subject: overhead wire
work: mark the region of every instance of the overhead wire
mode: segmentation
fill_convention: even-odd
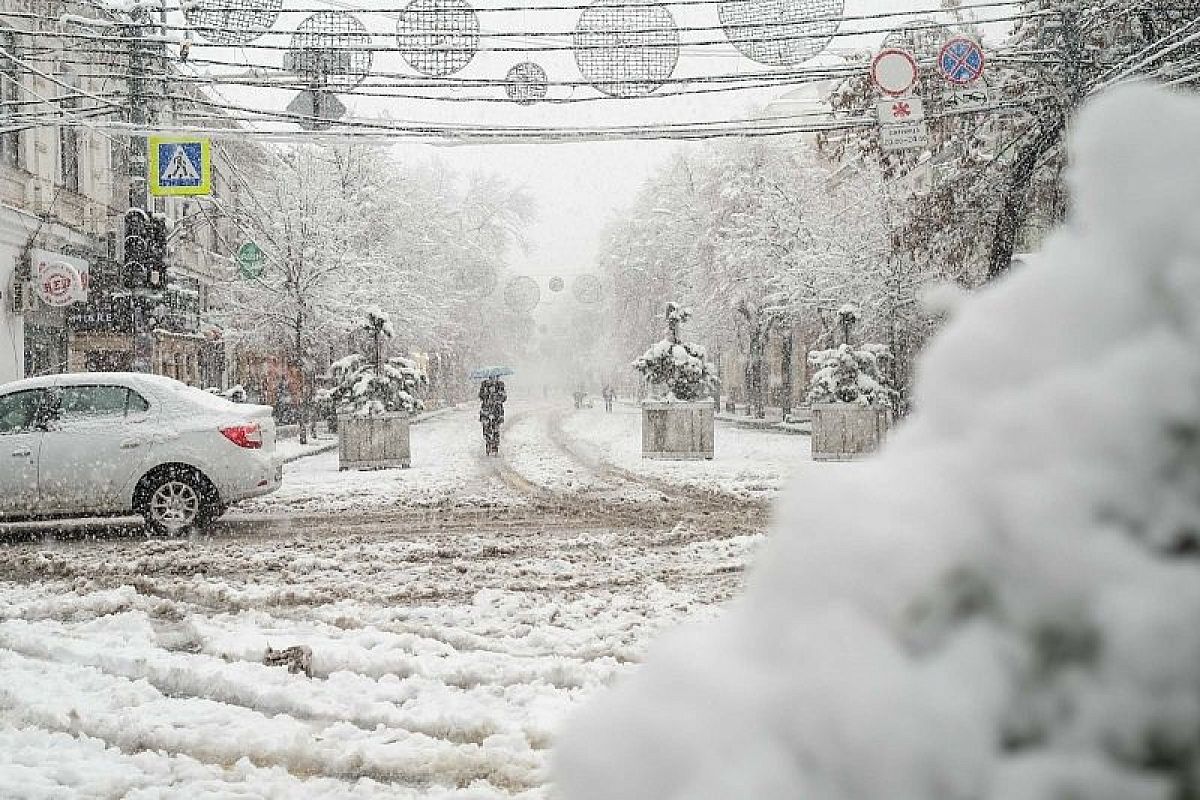
[[[480,45],[473,47],[445,48],[450,51],[501,52],[548,52],[585,49],[612,50],[692,46],[691,47],[758,43],[765,44],[793,41],[825,41],[839,38],[891,33],[895,27],[827,31],[823,32],[793,32],[776,36],[730,37],[672,42],[640,41],[627,43],[609,42],[592,44],[580,42],[504,47]],[[517,37],[530,38],[565,38],[583,34],[642,35],[664,33],[706,33],[727,30],[728,26],[679,26],[673,25],[637,28],[587,29],[548,32],[530,31],[505,31],[479,36],[480,39]],[[364,31],[353,36],[365,35],[375,38],[398,38],[397,44],[382,45],[353,43],[344,45],[322,45],[321,50],[361,52],[410,52],[424,48],[402,45],[403,37],[393,32]],[[55,34],[68,39],[115,44],[128,44],[136,42],[156,42],[154,38],[105,34],[63,32]],[[1052,11],[1032,11],[975,20],[977,25],[1057,15]],[[290,43],[273,44],[250,41],[236,44],[237,49],[272,51],[297,49]],[[737,24],[733,27],[755,30],[777,28],[786,29],[796,27],[798,22],[768,22]],[[191,41],[191,48],[228,49],[232,45]],[[921,23],[920,28],[941,29],[949,25],[934,23]],[[283,32],[266,31],[263,35],[277,36],[288,35]],[[179,45],[180,40],[163,40],[163,44]],[[193,31],[188,26],[171,26],[176,30]],[[229,28],[229,33],[240,29]]]

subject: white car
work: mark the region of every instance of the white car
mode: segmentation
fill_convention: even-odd
[[[224,513],[234,502],[274,491],[281,483],[282,466],[275,458],[275,426],[270,406],[237,404],[166,377],[132,373],[74,373],[31,378],[0,386],[0,520],[140,514],[153,532],[173,534],[206,525]]]

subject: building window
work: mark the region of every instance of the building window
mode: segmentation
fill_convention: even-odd
[[[0,127],[7,127],[9,121],[19,113],[20,87],[21,70],[17,62],[16,35],[11,31],[0,31],[0,100]],[[11,166],[20,166],[22,161],[20,149],[21,135],[18,130],[0,134],[0,163]]]
[[[64,124],[59,127],[60,161],[60,181],[63,188],[75,192],[80,192],[80,137],[78,128],[71,125]],[[60,109],[63,117],[70,117],[79,106],[79,100],[74,88],[78,81],[70,75],[64,75],[63,83],[73,88],[63,90],[67,93],[60,98]]]

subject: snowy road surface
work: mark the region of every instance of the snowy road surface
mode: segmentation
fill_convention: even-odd
[[[743,570],[762,538],[767,496],[794,470],[855,468],[809,463],[806,438],[721,427],[713,464],[643,464],[637,456],[637,417],[631,410],[566,412],[515,406],[506,426],[502,460],[485,460],[472,409],[413,426],[414,469],[339,474],[334,452],[288,464],[283,491],[252,504],[203,537],[151,541],[104,529],[25,541],[10,536],[0,554],[0,798],[234,797],[544,798],[548,748],[561,721],[579,702],[634,668],[655,633],[680,622],[712,616],[740,588]],[[313,677],[260,664],[267,646],[312,648]]]

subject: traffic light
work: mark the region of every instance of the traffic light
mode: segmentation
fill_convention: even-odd
[[[149,246],[151,217],[144,209],[132,208],[126,212],[124,219],[124,248],[122,282],[126,289],[144,288],[147,284],[147,266],[150,259]]]
[[[123,271],[123,283],[127,289],[138,289],[165,290],[167,281],[167,235],[165,219],[139,208],[132,208],[126,211]]]
[[[165,290],[167,282],[167,232],[165,219],[159,216],[150,216],[149,223],[147,274],[147,285],[154,290]]]

